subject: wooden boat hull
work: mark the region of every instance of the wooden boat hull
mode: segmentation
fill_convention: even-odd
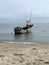
[[[23,30],[19,31],[15,31],[15,34],[22,34],[31,33],[31,30]]]

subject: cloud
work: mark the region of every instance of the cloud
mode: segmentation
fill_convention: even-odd
[[[27,14],[27,15],[32,11],[33,16],[49,16],[49,0],[0,0],[0,17],[5,17],[9,18],[16,17],[20,17]]]
[[[0,18],[14,18],[15,16],[8,14],[0,14]]]

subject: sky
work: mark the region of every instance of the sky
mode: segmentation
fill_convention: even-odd
[[[49,0],[0,0],[0,17],[10,17],[8,18],[13,17],[20,17],[25,16],[29,14],[31,13],[29,12],[31,12],[33,16],[38,16],[36,15],[41,16],[47,16],[48,18],[49,14]]]

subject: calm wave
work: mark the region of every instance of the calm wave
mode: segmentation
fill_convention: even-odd
[[[2,23],[4,24],[0,24],[0,42],[8,41],[9,42],[28,42],[41,43],[49,43],[49,23],[34,23],[34,27],[30,30],[32,30],[32,33],[24,34],[20,34],[14,35],[14,27],[19,25],[16,23]]]

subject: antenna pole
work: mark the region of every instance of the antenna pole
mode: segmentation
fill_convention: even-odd
[[[29,21],[31,24],[31,12],[30,15]]]

